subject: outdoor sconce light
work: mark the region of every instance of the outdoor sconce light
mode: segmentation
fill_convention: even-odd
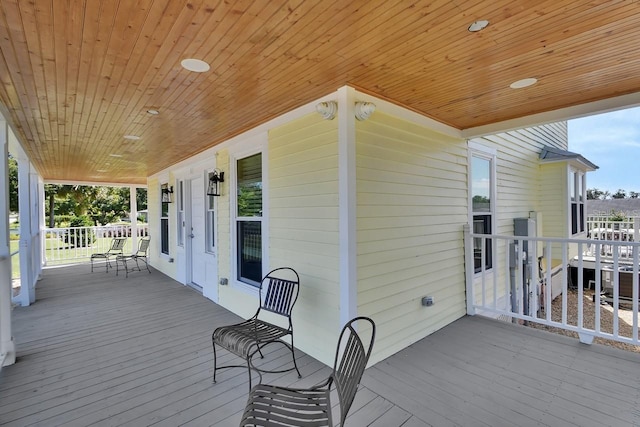
[[[333,120],[336,115],[338,107],[337,102],[333,101],[326,102],[321,102],[316,105],[316,111],[326,120]]]
[[[168,184],[163,184],[161,187],[161,202],[164,203],[172,203],[172,201],[173,187],[168,186]]]
[[[355,109],[354,113],[357,120],[362,121],[366,120],[375,110],[376,108],[375,104],[368,102],[355,102]]]
[[[207,190],[207,196],[220,196],[220,188],[219,183],[224,182],[224,172],[217,169],[214,169],[209,175],[209,182]]]

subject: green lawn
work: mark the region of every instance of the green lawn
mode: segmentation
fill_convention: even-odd
[[[45,255],[47,265],[65,264],[76,263],[89,262],[92,253],[101,252],[106,252],[111,244],[111,237],[96,238],[92,245],[88,247],[73,247],[59,238],[47,238],[45,244]],[[19,255],[12,256],[12,278],[16,279],[20,277],[20,264]],[[19,246],[19,240],[10,240],[10,252],[12,253],[18,250]],[[125,246],[124,253],[131,253],[131,241],[129,240]]]
[[[17,254],[11,257],[12,265],[12,278],[15,279],[20,277],[20,270],[19,255]],[[12,253],[18,250],[19,246],[19,240],[10,240],[10,253]]]

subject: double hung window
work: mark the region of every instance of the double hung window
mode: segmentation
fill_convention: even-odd
[[[571,168],[569,175],[569,180],[571,227],[571,232],[573,235],[585,232],[585,186],[586,188],[585,178],[586,174],[582,171]]]
[[[177,200],[178,198],[177,214],[177,242],[178,246],[183,247],[185,242],[185,208],[184,181],[180,180],[177,184],[178,189]]]
[[[473,234],[492,234],[495,214],[495,154],[478,150],[472,150],[470,156],[470,184],[472,227]],[[476,237],[474,240],[474,271],[478,272],[484,269],[489,269],[493,267],[492,242],[490,238],[484,238]]]
[[[161,228],[160,232],[161,242],[161,253],[164,254],[169,255],[169,202],[163,200],[161,196],[161,209],[160,222]],[[163,187],[167,187],[167,184],[164,184]],[[162,194],[162,188],[160,193]]]
[[[248,157],[238,159],[236,165],[236,204],[237,210],[236,215],[237,279],[242,282],[258,286],[262,278],[262,246],[263,201],[262,154],[258,153]]]
[[[205,195],[206,199],[206,211],[205,213],[206,217],[205,222],[206,238],[205,243],[207,252],[212,253],[215,251],[216,226],[215,209],[216,197],[209,195]],[[210,171],[207,175],[206,183],[210,183],[209,182],[214,173]]]

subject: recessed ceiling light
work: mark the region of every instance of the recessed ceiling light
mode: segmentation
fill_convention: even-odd
[[[147,112],[149,115],[158,115],[159,113],[159,111],[154,109],[151,109],[147,110]]]
[[[190,58],[181,61],[182,67],[189,71],[198,72],[207,72],[210,68],[209,64],[201,60]]]
[[[140,140],[141,138],[139,136],[135,135],[124,135],[124,139],[131,140]]]
[[[111,157],[114,157],[119,158],[124,156],[120,154],[116,154],[112,153],[108,155]]]
[[[468,27],[468,31],[471,32],[478,32],[484,29],[489,25],[489,21],[487,20],[479,20],[474,22]]]
[[[530,86],[534,84],[538,81],[536,78],[526,78],[513,82],[510,86],[510,88],[515,89],[524,88]]]

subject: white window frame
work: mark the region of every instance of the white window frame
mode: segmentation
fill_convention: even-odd
[[[582,235],[586,233],[586,170],[570,165],[569,164],[568,173],[568,227],[569,235],[572,236]],[[576,207],[576,220],[578,220],[576,227],[577,231],[574,233],[574,214],[573,216],[574,204]]]
[[[177,229],[177,246],[184,248],[185,244],[185,195],[184,180],[178,180],[176,183],[177,188],[177,192],[176,196],[177,200],[177,219],[176,223]]]
[[[489,216],[490,234],[496,234],[497,181],[496,167],[497,161],[497,150],[473,141],[468,141],[468,222],[471,230],[474,231],[474,218],[477,216]],[[490,176],[489,190],[490,204],[490,208],[489,212],[473,212],[473,173],[472,166],[474,157],[483,159],[490,162],[490,166],[489,170]],[[492,272],[495,264],[496,256],[496,245],[492,244],[490,249],[491,255],[490,266],[482,270],[474,271],[474,275],[479,275],[483,272]]]
[[[218,233],[217,224],[217,211],[218,203],[217,201],[218,197],[206,195],[209,183],[209,180],[213,172],[213,169],[205,171],[205,181],[204,190],[205,204],[204,202],[205,210],[205,250],[207,253],[214,254],[216,253],[216,242]]]
[[[238,280],[238,262],[237,255],[238,251],[237,226],[238,217],[237,212],[237,161],[256,154],[262,154],[262,216],[259,217],[261,222],[262,246],[262,273],[265,274],[269,265],[268,241],[269,237],[269,218],[268,214],[269,210],[268,184],[269,180],[268,167],[268,137],[266,133],[263,133],[247,140],[237,145],[234,149],[230,149],[229,158],[229,173],[232,178],[229,180],[230,202],[230,229],[231,251],[231,272],[232,278],[229,283],[235,288],[246,291],[250,293],[256,293],[258,289],[257,285]]]
[[[170,257],[170,203],[162,202],[162,188],[165,186],[170,187],[168,182],[162,182],[159,187],[160,201],[160,250],[161,256],[166,257]],[[163,222],[166,221],[167,223],[166,242],[167,252],[164,251],[164,243]],[[167,205],[166,210],[166,216],[163,215],[164,207],[165,203]]]

